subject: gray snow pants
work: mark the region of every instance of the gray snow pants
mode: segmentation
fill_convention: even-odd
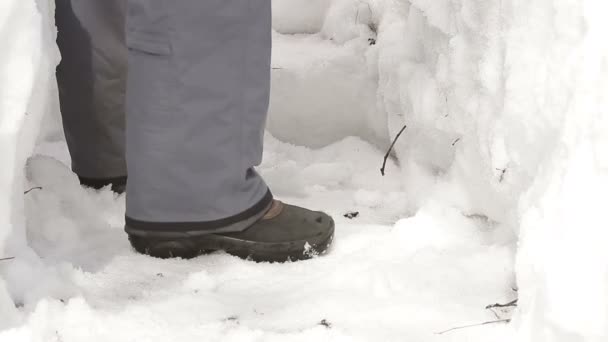
[[[63,123],[75,173],[82,177],[101,180],[126,177],[128,172],[126,225],[136,231],[186,231],[199,233],[243,230],[261,217],[272,202],[272,196],[267,186],[253,168],[261,162],[264,130],[269,100],[271,37],[271,0],[56,0],[57,8],[58,44],[63,57],[57,72]]]

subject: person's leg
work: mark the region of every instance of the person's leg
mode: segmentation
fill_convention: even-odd
[[[64,129],[72,160],[72,168],[84,185],[99,187],[112,183],[116,189],[123,187],[126,180],[125,145],[125,111],[124,107],[127,53],[124,36],[125,0],[84,1],[66,0],[56,0],[56,21],[58,29],[58,37],[57,42],[63,59],[57,69],[60,100]]]
[[[169,231],[184,230],[201,232],[236,231],[243,230],[260,218],[271,204],[272,198],[267,186],[253,167],[261,162],[262,142],[269,95],[271,39],[271,17],[270,0],[130,0],[128,4],[127,31],[128,59],[127,106],[127,159],[129,174],[126,217],[127,227],[133,231],[142,230]]]
[[[224,250],[232,254],[260,261],[282,261],[308,258],[326,250],[333,237],[333,220],[325,214],[283,204],[273,200],[267,186],[253,168],[261,162],[263,134],[269,100],[271,43],[271,0],[130,0],[128,5],[127,28],[127,44],[129,48],[129,64],[127,88],[127,160],[129,175],[125,228],[136,251],[160,257],[193,257],[206,250]]]

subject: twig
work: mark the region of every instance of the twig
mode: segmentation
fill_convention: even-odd
[[[452,144],[452,146],[455,146],[461,139],[462,138],[457,138]]]
[[[344,217],[349,219],[353,219],[358,217],[360,213],[357,211],[355,212],[349,212],[343,215]]]
[[[9,257],[5,258],[0,258],[0,261],[6,261],[15,259],[15,257]]]
[[[383,161],[382,168],[380,169],[382,176],[385,176],[385,170],[387,161],[394,146],[401,135],[407,127],[407,125],[404,125],[404,126],[399,132],[394,139],[387,152],[386,153],[386,154]]]
[[[508,169],[509,168],[505,168],[503,169],[498,168],[495,170],[500,171],[499,182],[500,183],[502,183],[503,182]]]
[[[34,187],[24,192],[24,195],[29,193],[34,190],[41,190],[44,188],[40,187]]]
[[[481,326],[493,324],[504,323],[506,324],[511,322],[511,319],[501,319],[503,320],[498,320],[485,322],[477,324],[468,325],[464,326],[456,327],[440,332],[439,332],[435,334],[441,335],[452,331]]]
[[[231,316],[230,316],[222,320],[225,322],[230,322],[228,321],[239,323],[239,317],[235,315]]]
[[[328,320],[324,319],[319,323],[317,324],[325,327],[328,329],[331,329],[332,327],[332,325]]]
[[[516,307],[518,304],[518,299],[517,299],[505,304],[500,304],[498,303],[486,306],[486,309],[500,308],[511,307]]]

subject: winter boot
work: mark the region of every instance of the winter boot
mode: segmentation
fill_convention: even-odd
[[[221,250],[244,259],[250,259],[257,262],[282,262],[308,259],[326,252],[332,242],[334,233],[334,220],[325,213],[312,211],[283,203],[275,200],[271,208],[263,218],[242,232],[198,234],[194,232],[156,232],[133,229],[127,226],[125,230],[129,235],[129,239],[135,250],[143,254],[161,258],[179,257],[184,258],[191,258],[206,253]]]

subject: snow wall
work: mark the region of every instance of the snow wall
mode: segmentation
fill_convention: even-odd
[[[0,329],[11,325],[18,317],[14,302],[14,294],[19,291],[12,291],[10,296],[7,289],[23,287],[19,282],[35,283],[41,274],[40,270],[41,264],[34,253],[27,246],[25,234],[25,218],[23,213],[25,184],[24,166],[33,149],[44,115],[57,109],[57,94],[54,68],[59,60],[59,54],[55,44],[56,30],[54,23],[54,0],[2,0],[0,4],[0,191],[0,258],[16,257],[16,260],[6,261],[0,270]]]
[[[273,91],[269,129],[278,138],[317,147],[350,135],[360,135],[384,148],[405,123],[408,127],[395,147],[410,194],[409,214],[431,201],[458,208],[466,215],[482,216],[502,231],[504,244],[519,236],[517,271],[521,308],[515,320],[522,341],[604,341],[608,336],[608,246],[607,220],[603,209],[608,186],[608,126],[608,49],[604,33],[608,31],[608,23],[603,17],[608,8],[605,0],[274,0],[275,39],[284,39],[285,34],[307,34],[326,45],[320,56],[302,46],[302,52],[289,60],[273,61]],[[20,256],[24,267],[37,263],[26,246],[23,211],[24,165],[36,139],[44,114],[57,108],[54,68],[59,58],[54,42],[53,1],[5,0],[0,3],[0,111],[0,256]],[[10,318],[0,324],[8,325],[19,316],[12,302],[19,278],[3,268],[0,283],[0,316]],[[280,120],[295,120],[298,128],[291,131],[277,131]],[[283,87],[296,79],[303,88]]]
[[[466,215],[485,218],[502,231],[504,242],[518,236],[517,277],[521,308],[515,320],[522,341],[599,341],[608,338],[608,238],[604,199],[608,186],[608,135],[608,78],[608,21],[604,19],[608,4],[602,0],[330,0],[275,0],[275,29],[282,34],[313,33],[339,47],[317,62],[291,72],[281,64],[272,72],[276,93],[291,91],[280,86],[287,77],[317,78],[318,98],[333,97],[323,109],[313,104],[314,111],[290,109],[282,99],[273,97],[269,130],[281,138],[313,146],[342,138],[323,134],[322,128],[297,125],[306,129],[292,132],[273,131],[273,122],[288,120],[342,127],[344,134],[359,134],[385,147],[404,125],[408,126],[395,148],[411,198],[409,211],[413,212],[431,201],[458,208]],[[343,74],[337,81],[329,79],[336,71]],[[295,94],[281,94],[287,98]]]

